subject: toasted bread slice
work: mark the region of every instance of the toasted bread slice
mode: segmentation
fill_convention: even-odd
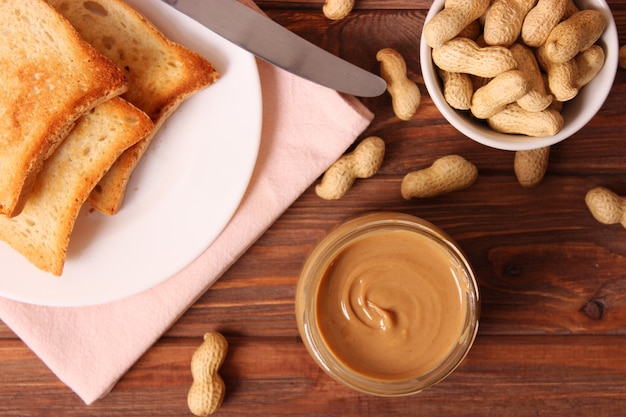
[[[44,161],[56,148],[82,114],[98,104],[124,92],[128,86],[125,75],[118,67],[83,40],[69,22],[43,0],[0,1],[0,87],[0,215],[15,216],[22,208],[35,176],[42,166]]]
[[[0,216],[0,239],[5,241],[37,267],[58,276],[62,274],[65,262],[70,236],[80,209],[93,188],[122,152],[145,137],[153,129],[153,124],[147,115],[121,98],[116,97],[97,106],[79,119],[75,127],[59,147],[45,162],[43,168],[35,181],[29,197],[21,213],[14,217]]]
[[[121,0],[96,0],[87,2],[62,0],[49,0],[50,4],[66,17],[89,43],[127,72],[130,85],[123,97],[148,114],[155,124],[155,132],[180,104],[191,95],[216,81],[220,75],[210,62],[198,54],[168,39],[141,15]],[[127,151],[107,174],[89,198],[89,203],[96,209],[110,215],[115,214],[120,208],[130,176],[155,134],[153,134]]]

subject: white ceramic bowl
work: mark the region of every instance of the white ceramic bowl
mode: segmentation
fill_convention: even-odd
[[[431,58],[431,49],[421,36],[420,53],[421,69],[425,85],[432,100],[447,121],[463,134],[471,139],[484,145],[499,149],[513,151],[534,149],[553,145],[568,138],[580,130],[593,118],[603,105],[612,87],[618,66],[619,44],[617,30],[613,16],[607,3],[603,0],[575,0],[580,9],[595,9],[603,12],[607,21],[607,25],[603,34],[597,43],[603,47],[605,52],[605,64],[597,76],[588,84],[581,89],[575,98],[565,103],[563,109],[564,126],[560,132],[553,136],[539,137],[498,133],[489,128],[486,123],[473,118],[466,112],[459,111],[449,106],[444,98],[440,81]],[[445,0],[434,0],[425,21],[429,20],[443,7]]]

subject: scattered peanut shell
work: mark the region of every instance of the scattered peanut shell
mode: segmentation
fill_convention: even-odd
[[[428,168],[408,173],[403,179],[401,186],[401,195],[407,200],[414,198],[428,198],[463,189],[468,187],[474,183],[478,176],[478,171],[475,165],[468,161],[460,155],[449,155],[438,159]]]
[[[328,19],[335,20],[339,20],[345,18],[352,10],[354,6],[355,0],[326,0],[325,4],[324,4],[322,9],[324,14]]]
[[[357,178],[368,178],[374,175],[378,170],[382,164],[385,151],[385,143],[380,137],[370,136],[362,141],[352,152],[344,155],[335,162],[325,173],[321,181],[315,188],[316,194],[323,199],[330,200],[338,199],[344,196],[353,184]]]
[[[605,224],[620,224],[626,228],[626,199],[618,195],[612,191],[604,187],[595,187],[587,192],[585,199],[586,205],[595,219],[599,222]]]
[[[416,112],[421,102],[421,93],[416,83],[408,79],[406,63],[401,54],[396,50],[392,48],[385,48],[378,51],[376,57],[380,64],[381,77],[387,82],[387,90],[390,94],[392,98],[392,105],[395,115],[402,120],[410,120]]]
[[[193,378],[193,382],[188,393],[187,401],[190,411],[197,416],[207,416],[214,413],[222,404],[225,393],[225,385],[219,373],[219,370],[225,359],[228,349],[228,343],[222,334],[215,332],[209,332],[204,335],[203,342],[194,353],[191,360],[191,370]]]
[[[543,147],[537,149],[522,151],[516,151],[514,159],[514,171],[521,186],[525,188],[531,188],[537,186],[542,180],[547,170],[549,161],[550,147]]]

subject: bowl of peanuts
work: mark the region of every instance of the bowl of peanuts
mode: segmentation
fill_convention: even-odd
[[[586,125],[602,107],[612,87],[618,67],[619,43],[615,20],[605,0],[434,0],[425,20],[420,47],[421,71],[430,97],[445,119],[462,134],[479,143],[498,149],[514,151],[535,149],[550,146],[571,137]]]

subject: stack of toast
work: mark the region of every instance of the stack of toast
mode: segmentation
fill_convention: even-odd
[[[168,39],[137,12],[120,0],[75,1],[61,0],[22,0],[18,2],[0,2],[0,83],[3,87],[0,97],[0,237],[37,267],[54,275],[62,275],[71,232],[81,207],[87,202],[95,209],[108,215],[114,215],[121,207],[131,174],[156,133],[163,123],[186,98],[215,82],[220,76],[208,60]]]

